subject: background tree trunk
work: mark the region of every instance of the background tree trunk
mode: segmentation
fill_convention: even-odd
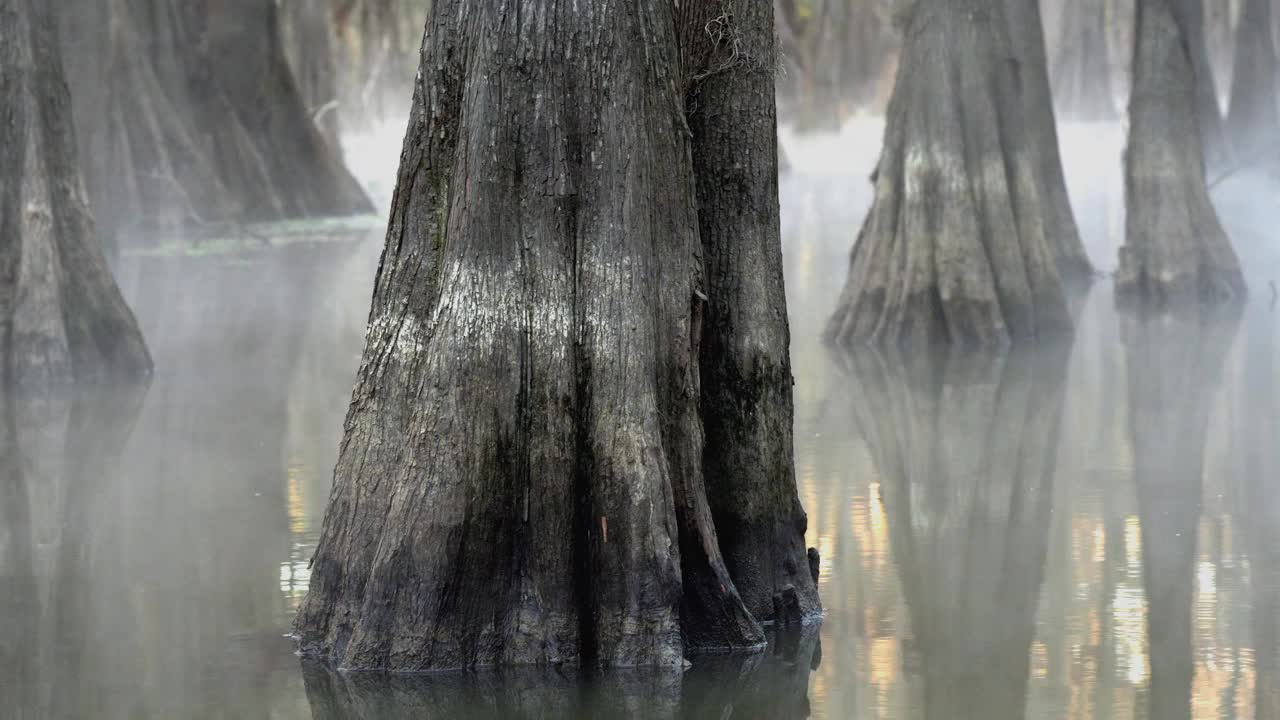
[[[1195,300],[1215,302],[1242,298],[1247,292],[1238,259],[1212,205],[1206,185],[1201,134],[1197,119],[1194,65],[1187,42],[1170,4],[1181,0],[1140,0],[1135,48],[1133,90],[1130,103],[1130,132],[1126,160],[1127,235],[1116,276],[1118,294],[1160,302]]]
[[[339,121],[341,106],[338,84],[339,76],[333,39],[331,0],[279,0],[281,33],[284,50],[306,110],[331,147],[336,149],[341,147]],[[405,72],[412,72],[411,66]]]
[[[798,497],[794,473],[792,379],[781,244],[774,74],[774,12],[772,2],[730,0],[691,5],[682,20],[685,67],[694,75],[689,101],[700,234],[708,300],[694,312],[701,314],[701,412],[705,431],[704,470],[711,507],[725,561],[749,611],[758,619],[775,620],[774,606],[791,587],[797,594],[803,615],[820,613],[816,585],[808,570],[804,541],[807,519]]]
[[[1189,56],[1191,71],[1188,76],[1193,78],[1194,108],[1199,120],[1199,126],[1206,168],[1210,170],[1228,168],[1234,163],[1234,154],[1227,135],[1218,96],[1217,85],[1209,58],[1205,27],[1205,15],[1204,0],[1163,0],[1171,10],[1179,28],[1185,49]],[[1135,47],[1142,44],[1142,19],[1144,7],[1151,5],[1151,0],[1136,0],[1137,11],[1139,16],[1135,33]],[[1137,93],[1137,81],[1135,77],[1133,94]]]
[[[342,99],[343,120],[346,127],[370,131],[385,121],[401,122],[410,109],[424,23],[430,12],[432,0],[328,0],[337,36],[337,55],[340,74],[339,88]]]
[[[117,288],[95,235],[78,166],[70,105],[59,54],[51,4],[38,0],[0,0],[0,239],[0,358],[5,386],[39,386],[109,374],[136,375],[151,371],[151,360],[134,317]]]
[[[1069,331],[1071,322],[1048,231],[1048,213],[1022,118],[1024,108],[1002,3],[973,0],[919,0],[909,13],[898,80],[888,112],[884,148],[874,177],[875,200],[853,251],[848,281],[827,334],[836,343],[944,341],[988,345]]]
[[[1280,61],[1277,55],[1273,31],[1271,0],[1246,0],[1236,35],[1235,58],[1228,119],[1228,128],[1231,140],[1240,157],[1254,163],[1266,163],[1275,166],[1280,159],[1280,108],[1277,104],[1277,74]]]
[[[367,344],[306,600],[295,623],[303,651],[359,668],[432,669],[568,662],[594,666],[679,665],[686,651],[761,647],[764,637],[726,569],[703,482],[704,445],[699,362],[706,334],[706,275],[685,106],[687,79],[677,35],[685,26],[667,1],[556,3],[528,0],[500,7],[471,0],[437,0],[432,9],[388,237],[376,285]],[[777,164],[773,133],[736,153],[756,174]],[[765,214],[755,237],[765,244],[776,223],[776,199],[753,206]],[[717,208],[708,206],[705,223],[724,222]],[[776,585],[773,567],[753,578]],[[743,26],[744,37],[758,37],[763,29]],[[769,437],[780,448],[790,437]]]
[[[1118,118],[1113,93],[1106,27],[1106,0],[1079,0],[1066,3],[1062,9],[1063,25],[1058,30],[1062,39],[1056,50],[1052,66],[1053,94],[1057,111],[1061,117],[1086,122],[1112,122]]]
[[[63,46],[73,68],[70,78],[81,144],[90,149],[90,188],[108,235],[149,233],[173,224],[271,220],[314,215],[346,215],[373,211],[371,203],[312,121],[285,58],[275,0],[201,0],[179,3],[169,0],[77,0],[58,5],[67,40]]]

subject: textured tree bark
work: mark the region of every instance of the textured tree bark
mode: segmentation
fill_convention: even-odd
[[[107,236],[148,234],[177,224],[269,220],[312,215],[337,215],[370,212],[373,206],[314,124],[285,59],[275,0],[239,0],[178,3],[171,0],[71,0],[57,5],[65,36],[64,51],[72,68],[69,78],[77,112],[79,141],[87,150],[91,195]]]
[[[792,376],[781,245],[774,69],[773,3],[741,0],[736,2],[692,4],[683,12],[685,67],[695,74],[689,100],[700,235],[708,300],[697,308],[701,321],[701,414],[706,435],[703,466],[713,518],[727,567],[749,611],[759,620],[775,620],[774,601],[790,587],[797,592],[803,615],[820,613],[816,584],[809,573],[804,542],[807,518],[799,500],[794,476]]]
[[[1242,299],[1247,292],[1238,259],[1212,205],[1206,184],[1202,137],[1195,110],[1195,73],[1189,46],[1169,0],[1139,0],[1133,87],[1130,103],[1130,131],[1126,162],[1127,234],[1116,275],[1118,295],[1159,303],[1190,301],[1219,302]]]
[[[1057,110],[1062,117],[1085,122],[1112,122],[1118,118],[1112,86],[1106,26],[1106,0],[1086,0],[1080,2],[1066,3],[1063,9],[1063,24],[1060,29],[1062,40],[1056,51],[1052,65],[1053,96]]]
[[[591,666],[678,665],[688,651],[761,647],[763,632],[741,598],[723,558],[705,488],[700,360],[708,342],[731,344],[725,331],[707,332],[705,298],[720,268],[705,272],[689,127],[684,113],[688,79],[678,35],[688,27],[669,2],[592,0],[571,7],[546,0],[527,0],[500,7],[475,0],[437,0],[432,8],[388,236],[375,290],[368,337],[308,593],[295,625],[303,652],[331,657],[346,667],[410,670],[563,663]],[[778,220],[756,177],[743,174],[740,201],[760,199],[761,225],[740,227],[748,245],[767,244]],[[777,165],[772,132],[764,144],[735,149],[754,173]],[[774,550],[762,572],[744,574],[754,588],[776,585],[788,546]],[[793,533],[803,532],[790,504],[774,508]],[[771,339],[779,332],[778,308],[761,307]],[[759,294],[771,291],[774,273],[761,263]],[[707,227],[722,227],[718,208],[704,207]],[[787,434],[770,436],[770,452],[790,442]],[[757,391],[777,392],[766,376]],[[774,493],[785,479],[767,475]]]
[[[1130,435],[1136,479],[1145,590],[1148,601],[1148,630],[1151,669],[1149,718],[1191,718],[1190,698],[1194,667],[1192,652],[1192,606],[1206,434],[1214,397],[1221,380],[1224,350],[1231,346],[1239,317],[1233,313],[1212,313],[1202,318],[1196,311],[1167,315],[1140,310],[1121,319],[1128,368]]]
[[[1280,159],[1276,142],[1280,135],[1280,109],[1277,104],[1278,59],[1273,32],[1272,5],[1271,0],[1246,0],[1236,34],[1234,70],[1227,121],[1227,127],[1231,142],[1239,157],[1275,165]]]
[[[888,112],[884,148],[874,177],[875,200],[853,250],[848,281],[827,334],[836,344],[945,342],[994,346],[1008,341],[1070,332],[1071,321],[1054,251],[1045,194],[1024,123],[1023,82],[1009,37],[1003,3],[986,0],[919,0],[910,11],[898,80]]]
[[[923,718],[972,720],[1023,717],[1030,674],[1029,649],[1033,643],[1050,533],[1068,349],[1053,347],[1033,355],[1017,348],[1007,356],[965,352],[907,353],[874,349],[856,351],[848,360],[857,399],[857,422],[882,481],[880,490],[888,520],[889,534],[923,674]]]
[[[3,0],[0,4],[0,239],[0,359],[5,387],[39,387],[109,375],[137,376],[151,371],[151,360],[135,319],[116,286],[94,232],[77,161],[71,115],[50,4],[34,0]]]

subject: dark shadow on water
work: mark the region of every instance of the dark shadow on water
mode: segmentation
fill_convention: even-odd
[[[811,671],[817,667],[820,655],[817,626],[778,631],[766,652],[749,655],[700,656],[688,670],[617,670],[587,679],[571,668],[522,668],[467,674],[406,675],[338,672],[319,660],[301,660],[308,702],[315,720],[391,720],[415,718],[529,718],[651,718],[658,720],[732,717],[765,720],[800,720],[809,717],[808,685]]]

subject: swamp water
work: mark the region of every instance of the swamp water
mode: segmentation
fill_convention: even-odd
[[[865,210],[877,129],[872,125],[819,141],[787,139],[797,171],[783,182],[784,242],[794,340],[797,478],[809,519],[809,544],[820,549],[825,621],[809,632],[781,633],[763,655],[698,658],[686,673],[621,672],[590,682],[553,669],[477,675],[396,676],[341,674],[295,656],[287,632],[306,583],[359,351],[380,237],[349,243],[287,243],[240,252],[123,258],[117,272],[157,359],[150,387],[85,388],[67,398],[8,400],[0,450],[0,718],[850,718],[855,719],[1280,718],[1280,317],[1267,306],[1279,238],[1265,238],[1252,185],[1218,192],[1251,273],[1255,301],[1241,313],[1169,319],[1117,313],[1106,281],[1076,303],[1080,329],[1073,343],[996,355],[832,354],[817,339],[846,272],[848,247]],[[1093,174],[1090,162],[1113,151],[1114,136],[1064,132],[1081,222],[1100,265],[1115,257],[1114,175]]]

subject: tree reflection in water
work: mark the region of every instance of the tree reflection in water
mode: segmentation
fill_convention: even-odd
[[[91,659],[92,653],[129,653],[128,638],[137,636],[128,627],[94,623],[95,600],[85,588],[86,577],[110,580],[101,553],[118,531],[103,507],[118,490],[118,463],[147,393],[146,384],[133,384],[66,388],[45,396],[23,396],[0,387],[0,668],[5,668],[5,681],[0,683],[0,707],[6,717],[86,717],[100,710],[111,689],[103,674],[83,671],[104,658]],[[115,583],[103,582],[98,592],[123,589],[124,579],[115,573]]]
[[[1198,531],[1201,517],[1205,452],[1210,417],[1225,358],[1237,329],[1238,315],[1232,311],[1209,314],[1185,311],[1158,314],[1135,311],[1122,315],[1121,326],[1128,371],[1130,432],[1141,536],[1144,587],[1148,605],[1149,689],[1149,717],[1169,720],[1191,717],[1192,683],[1195,671],[1192,649],[1192,606],[1196,584],[1195,572]]]
[[[856,417],[880,477],[891,542],[908,611],[914,647],[908,654],[908,669],[919,674],[918,699],[926,719],[1010,720],[1024,716],[1038,597],[1044,575],[1068,347],[1054,346],[1005,354],[972,353],[959,350],[924,353],[864,350],[845,358],[855,385]]]
[[[661,720],[732,717],[759,720],[802,720],[809,717],[808,685],[810,673],[821,661],[817,625],[780,630],[773,636],[767,653],[746,655],[707,655],[695,657],[691,668],[683,672],[666,670],[621,670],[584,678],[573,668],[519,668],[477,673],[421,674],[341,673],[322,661],[302,660],[307,696],[314,720],[363,720],[505,718],[521,719],[546,718],[638,718]]]

